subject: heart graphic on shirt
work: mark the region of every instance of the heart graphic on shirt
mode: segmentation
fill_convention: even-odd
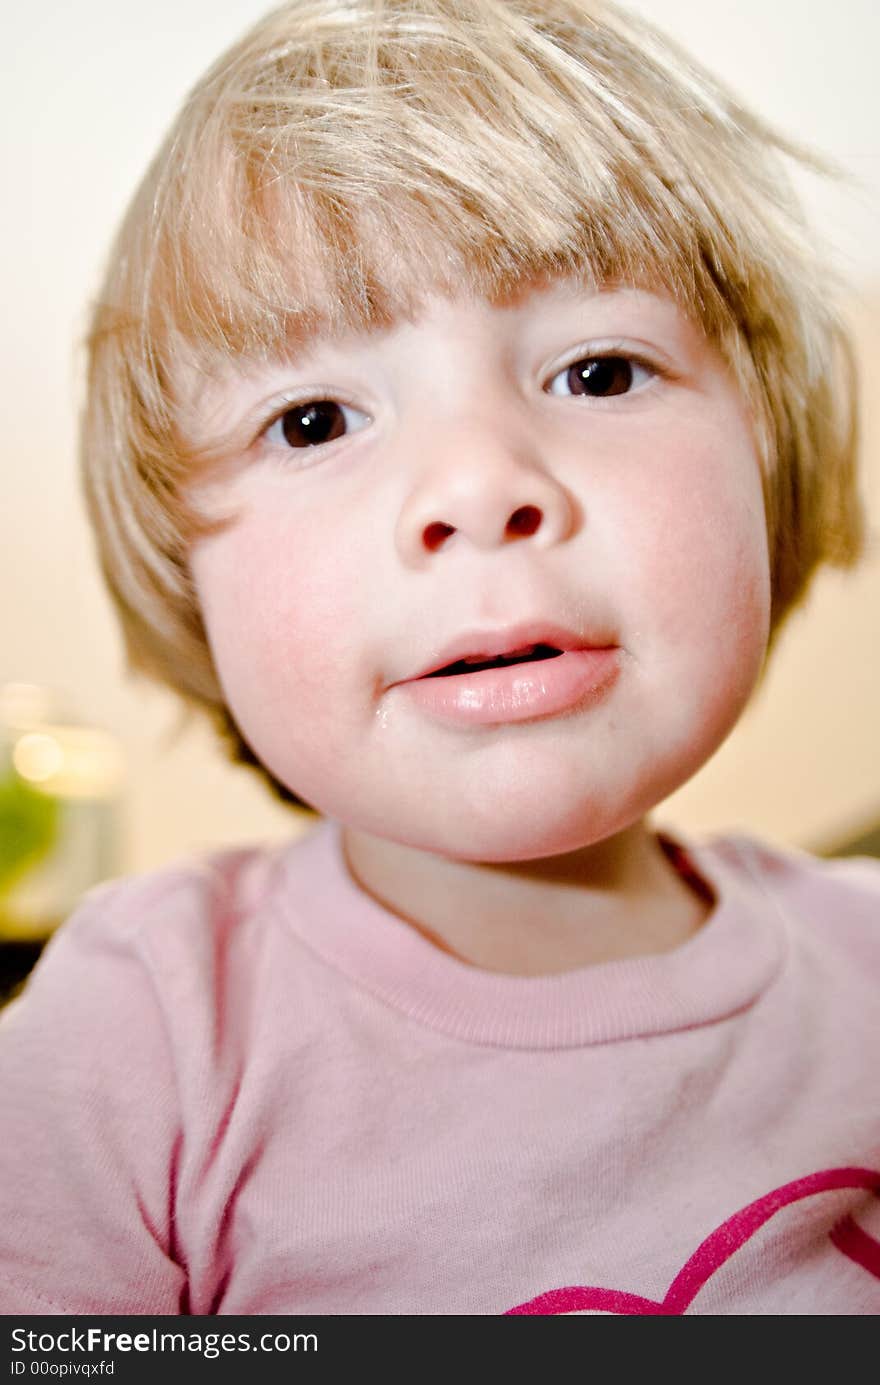
[[[683,1315],[709,1279],[777,1212],[791,1204],[820,1193],[844,1189],[863,1189],[880,1196],[880,1172],[857,1167],[825,1170],[788,1183],[751,1203],[728,1219],[703,1241],[675,1277],[662,1302],[624,1291],[591,1286],[568,1286],[550,1290],[507,1311],[505,1315],[555,1315],[592,1310],[619,1315]],[[880,1281],[880,1242],[866,1232],[849,1216],[844,1216],[831,1230],[830,1239],[837,1249]]]

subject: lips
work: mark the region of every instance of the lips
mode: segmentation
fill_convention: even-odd
[[[563,651],[558,648],[541,643],[508,654],[489,658],[479,656],[470,656],[455,661],[426,675],[432,678],[474,673],[493,668],[508,667],[512,665],[560,657]]]
[[[605,637],[586,638],[575,632],[547,621],[531,621],[493,630],[475,630],[465,632],[449,644],[437,650],[423,668],[409,677],[414,680],[432,677],[446,677],[457,674],[465,675],[487,669],[552,659],[568,651],[610,648],[612,642]]]
[[[621,651],[613,641],[601,636],[589,638],[545,621],[534,621],[497,630],[468,632],[440,650],[420,672],[389,687],[389,697],[406,700],[420,715],[464,728],[476,728],[543,719],[598,706],[610,693],[621,673]]]

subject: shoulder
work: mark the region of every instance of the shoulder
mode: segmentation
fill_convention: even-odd
[[[147,873],[113,879],[88,891],[48,943],[22,995],[3,1012],[4,1031],[26,1028],[52,1030],[55,1043],[64,1041],[63,1029],[74,1044],[100,1029],[111,1043],[137,1034],[139,1047],[147,1033],[163,1031],[174,1048],[200,1031],[207,1037],[215,1027],[218,998],[226,988],[226,976],[233,970],[242,986],[247,985],[247,953],[253,953],[272,916],[272,901],[282,860],[295,853],[298,843],[282,847],[254,846],[203,853]]]
[[[283,863],[296,861],[298,842],[282,846],[252,845],[197,854],[152,871],[108,880],[89,890],[49,942],[47,954],[72,951],[136,956],[146,965],[170,951],[179,959],[182,952],[194,953],[202,961],[237,930],[263,912],[271,904]]]
[[[702,845],[698,853],[704,865],[736,877],[742,888],[763,899],[777,911],[788,924],[802,932],[814,932],[825,946],[835,946],[861,957],[876,971],[880,968],[880,860],[867,857],[822,858],[800,849],[780,846],[744,833],[714,838]]]
[[[214,927],[259,905],[272,879],[272,868],[281,852],[268,847],[253,846],[201,853],[148,872],[110,879],[92,888],[83,897],[73,916],[62,925],[57,937],[68,937],[75,931],[81,940],[108,938],[131,947],[143,946],[152,934],[180,927],[193,929],[204,923]]]
[[[834,900],[875,909],[880,903],[880,860],[870,857],[820,857],[804,850],[789,846],[781,846],[748,834],[743,833],[713,838],[702,848],[737,870],[763,882],[766,886],[814,903]]]

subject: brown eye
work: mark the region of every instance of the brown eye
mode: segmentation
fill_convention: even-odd
[[[312,401],[289,409],[275,422],[269,434],[276,430],[280,432],[280,439],[293,448],[303,448],[326,443],[344,435],[347,430],[344,410],[337,402],[329,400]]]
[[[361,411],[332,399],[319,399],[288,406],[264,431],[263,438],[272,448],[284,451],[315,448],[361,430],[372,421]]]
[[[565,396],[580,396],[599,399],[620,396],[642,388],[657,376],[658,371],[647,363],[624,355],[609,354],[586,357],[579,359],[553,377],[547,388],[550,394]]]
[[[567,371],[567,383],[570,394],[596,397],[608,397],[627,393],[633,386],[633,364],[628,358],[617,356],[587,358],[574,363]]]

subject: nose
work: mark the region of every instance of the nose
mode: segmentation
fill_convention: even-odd
[[[562,483],[549,473],[524,442],[490,435],[490,430],[471,430],[445,435],[440,445],[429,441],[416,461],[416,478],[400,509],[396,533],[397,548],[407,566],[423,566],[438,551],[465,543],[484,551],[523,540],[545,549],[564,540],[574,529],[574,503]]]

